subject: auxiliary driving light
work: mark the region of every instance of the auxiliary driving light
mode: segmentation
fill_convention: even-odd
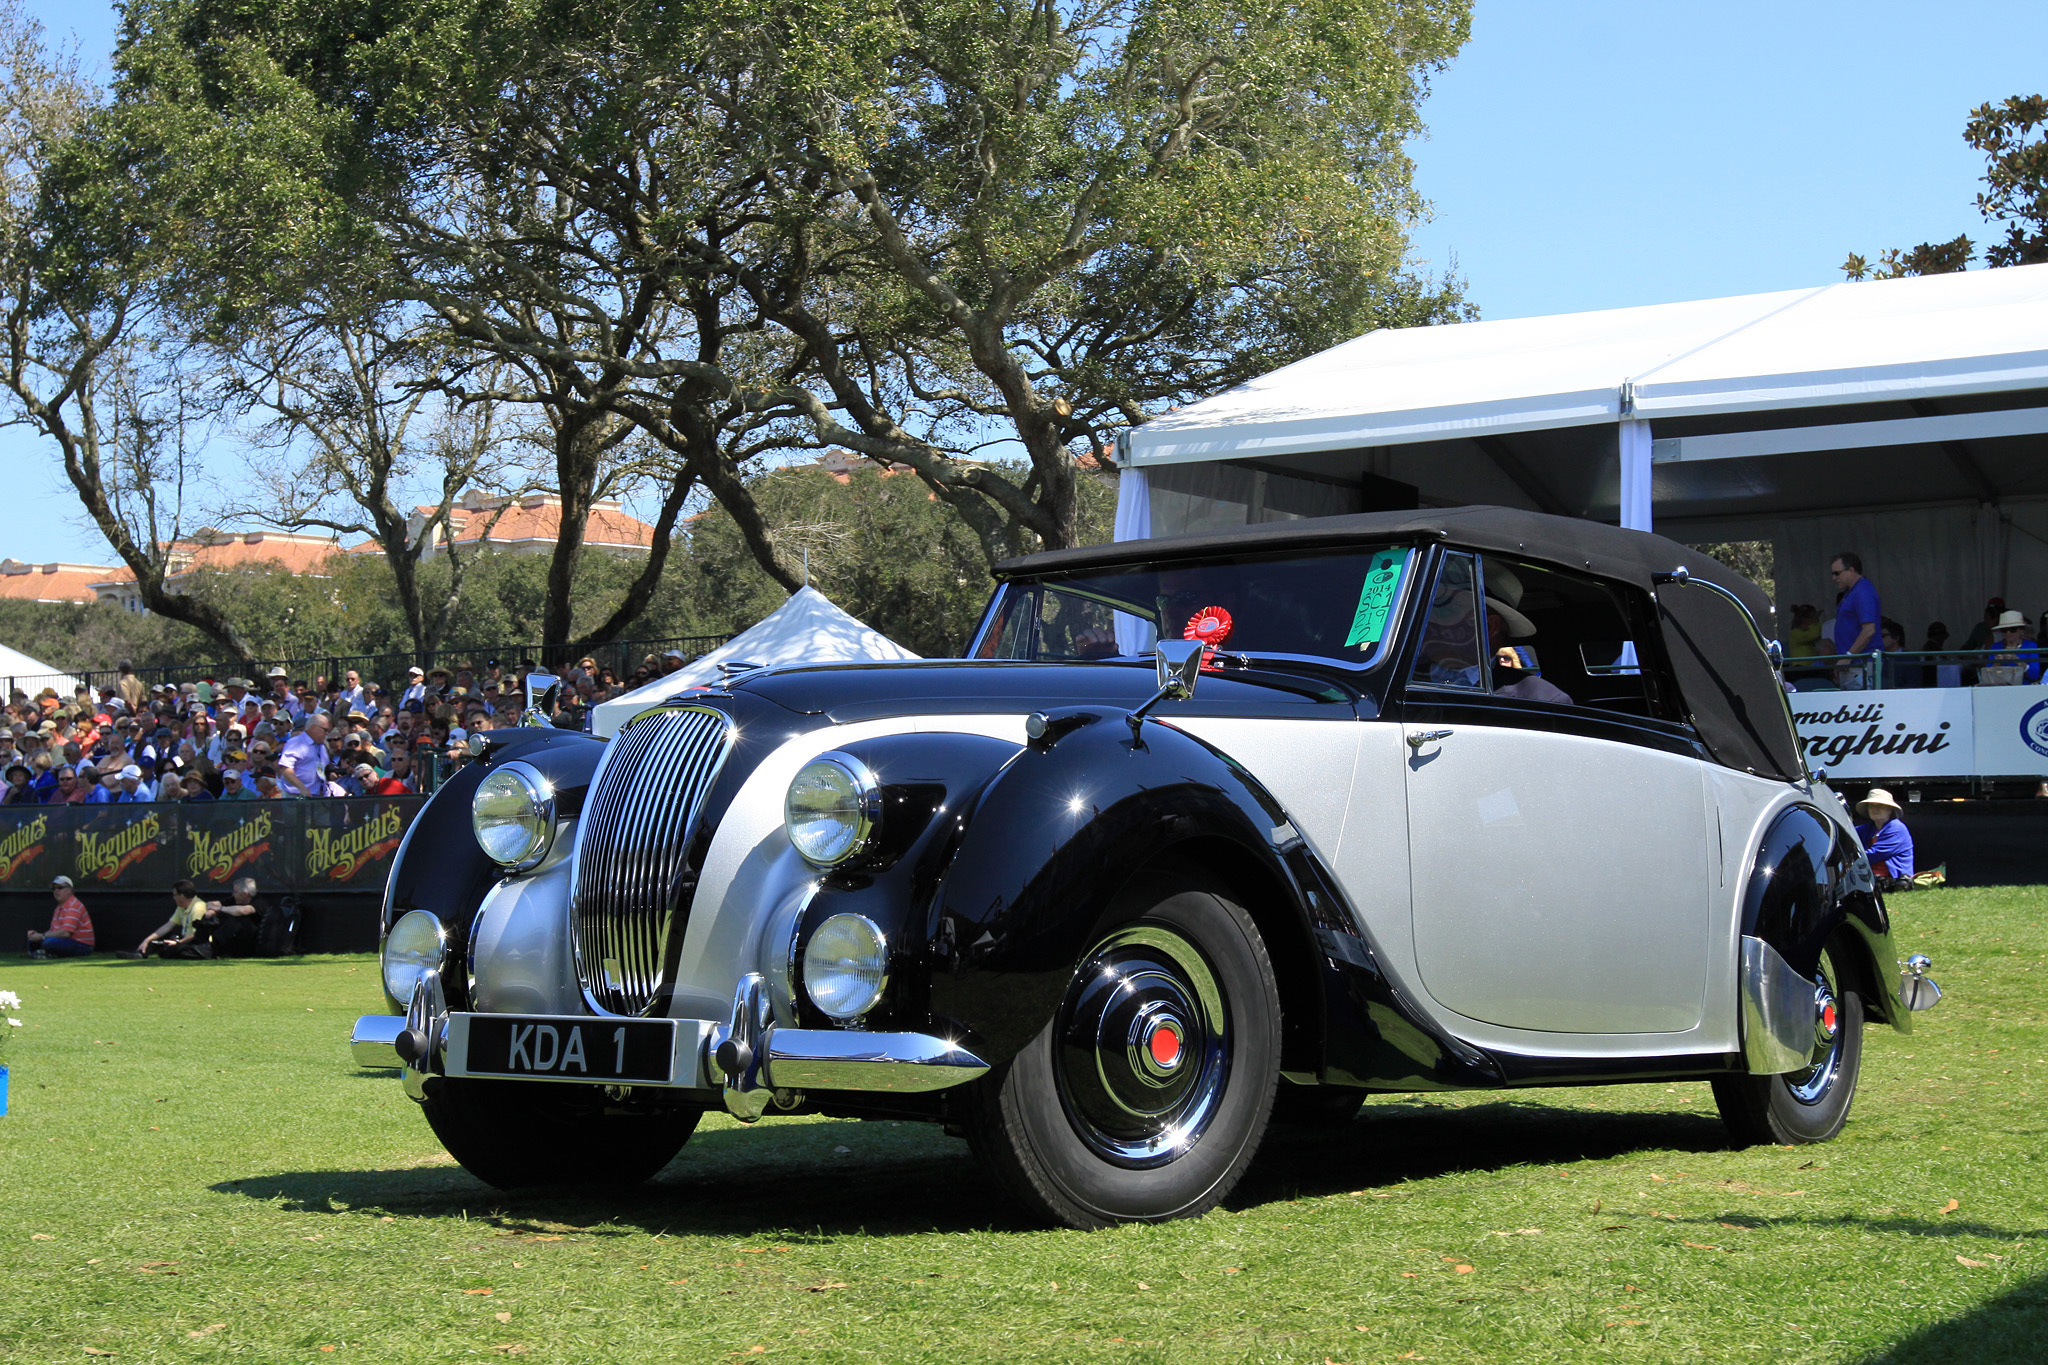
[[[826,918],[812,934],[803,954],[802,977],[806,992],[819,1009],[836,1020],[853,1020],[874,1008],[887,986],[887,944],[881,931],[872,921],[858,914],[840,913]]]

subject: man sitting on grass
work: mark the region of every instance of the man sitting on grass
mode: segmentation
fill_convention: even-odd
[[[181,960],[209,960],[216,955],[203,917],[208,906],[197,895],[196,885],[190,879],[179,879],[173,886],[174,911],[170,919],[146,936],[135,951],[122,955],[137,958],[152,956]]]
[[[95,941],[93,927],[85,906],[76,896],[72,879],[62,875],[53,878],[52,891],[57,906],[49,928],[46,932],[28,931],[28,956],[35,959],[69,957],[90,955],[94,951]]]

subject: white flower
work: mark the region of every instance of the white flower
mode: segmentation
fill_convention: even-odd
[[[10,1026],[17,1027],[22,1027],[23,1023],[19,1018],[8,1016],[7,1022]]]
[[[21,1009],[21,1000],[17,993],[10,991],[0,991],[0,1009]]]

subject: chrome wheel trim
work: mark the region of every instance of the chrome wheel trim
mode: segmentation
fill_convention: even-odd
[[[1077,972],[1055,1025],[1052,1062],[1062,1106],[1075,1133],[1094,1152],[1115,1165],[1141,1169],[1168,1164],[1196,1146],[1219,1109],[1229,1076],[1230,1018],[1227,1004],[1210,962],[1192,942],[1167,926],[1143,922],[1121,928],[1092,949]]]
[[[1793,1099],[1803,1105],[1811,1106],[1821,1103],[1831,1091],[1841,1067],[1843,1047],[1839,1000],[1824,960],[1815,977],[1815,1034],[1813,1063],[1806,1072],[1787,1074],[1782,1078]]]

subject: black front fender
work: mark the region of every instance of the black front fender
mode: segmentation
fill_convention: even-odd
[[[1116,897],[1138,874],[1177,873],[1232,896],[1257,920],[1281,982],[1286,1028],[1284,1067],[1342,1084],[1411,1088],[1499,1085],[1501,1074],[1486,1056],[1441,1034],[1407,1002],[1330,875],[1277,800],[1230,757],[1168,724],[1147,722],[1137,743],[1120,709],[1050,711],[1050,741],[1030,745],[987,784],[967,813],[930,910],[929,1006],[934,1025],[970,1039],[976,1054],[998,1064],[1014,1056],[1055,1015],[1083,954],[1103,935]]]
[[[1911,1024],[1892,987],[1898,967],[1887,912],[1875,885],[1865,856],[1853,837],[1817,808],[1801,804],[1785,810],[1770,825],[1758,847],[1745,888],[1741,932],[1771,945],[1800,975],[1811,977],[1819,970],[1822,951],[1831,940],[1836,943],[1849,979],[1841,984],[1862,997],[1866,1013],[1905,1031]]]

